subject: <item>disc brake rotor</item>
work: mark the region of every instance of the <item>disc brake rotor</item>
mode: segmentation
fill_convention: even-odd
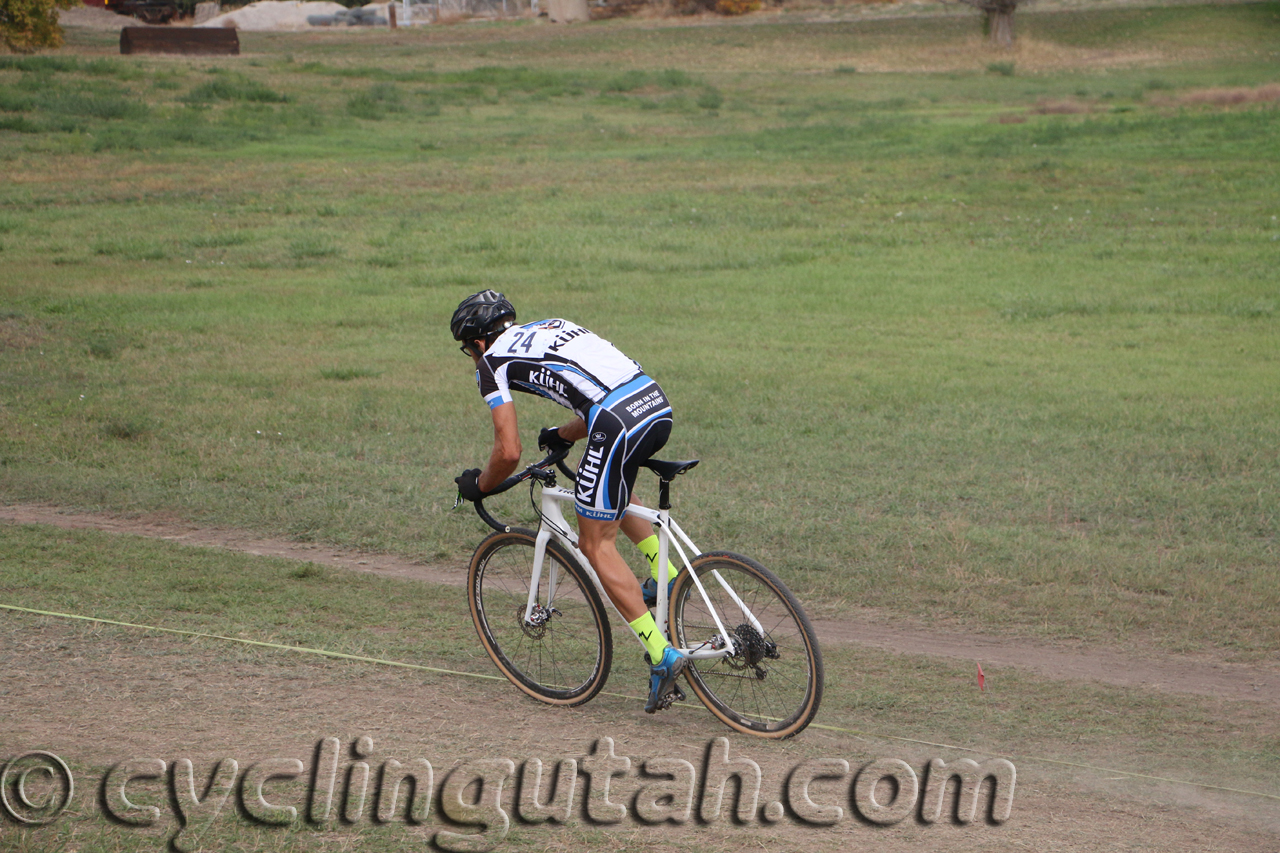
[[[534,606],[529,619],[524,619],[525,604],[520,604],[515,607],[515,618],[525,635],[536,640],[542,640],[550,628],[550,623],[552,616],[560,612],[554,608],[547,608],[539,604]]]

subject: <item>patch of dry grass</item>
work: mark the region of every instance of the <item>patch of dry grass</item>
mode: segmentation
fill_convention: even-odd
[[[1031,111],[1040,115],[1075,115],[1094,111],[1095,107],[1091,104],[1074,99],[1067,99],[1063,100],[1041,100]]]
[[[1280,83],[1272,83],[1254,87],[1214,87],[1189,91],[1176,96],[1174,101],[1179,104],[1191,105],[1236,106],[1280,102]]]
[[[844,56],[830,59],[831,70],[841,65],[853,65],[861,71],[888,73],[945,73],[983,70],[994,61],[1014,62],[1019,72],[1029,73],[1067,70],[1085,67],[1096,70],[1160,65],[1169,59],[1161,52],[1149,48],[1101,49],[1072,46],[1021,34],[1012,50],[997,49],[981,36],[975,23],[973,35],[941,42],[895,43],[863,52],[855,50]]]
[[[40,343],[45,337],[43,330],[20,316],[6,316],[0,312],[0,351],[12,349],[18,350],[30,348]]]

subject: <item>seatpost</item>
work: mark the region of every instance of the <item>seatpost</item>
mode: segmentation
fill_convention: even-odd
[[[668,525],[670,504],[670,481],[660,477],[659,502],[659,552],[657,556],[659,569],[654,578],[657,586],[657,603],[655,609],[655,620],[659,630],[670,642],[674,642],[668,623],[669,606],[667,578],[667,568],[669,560],[669,530]]]

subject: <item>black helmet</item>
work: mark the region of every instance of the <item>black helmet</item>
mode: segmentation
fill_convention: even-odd
[[[450,328],[455,340],[460,342],[486,338],[495,331],[501,331],[516,321],[516,310],[503,294],[490,289],[472,295],[463,300],[455,311],[450,324]]]

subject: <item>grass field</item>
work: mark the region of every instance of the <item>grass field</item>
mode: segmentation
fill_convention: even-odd
[[[1277,555],[1280,255],[1276,89],[1280,6],[1263,4],[1020,14],[1024,44],[1011,58],[986,51],[969,16],[713,27],[614,22],[564,30],[527,23],[352,34],[243,34],[244,56],[200,59],[111,57],[114,36],[72,30],[68,48],[45,56],[0,58],[0,331],[4,366],[0,482],[3,499],[125,512],[165,512],[200,521],[448,561],[465,557],[481,532],[470,513],[452,511],[452,477],[487,454],[488,420],[445,324],[459,298],[488,285],[509,293],[525,318],[563,314],[598,330],[642,362],[674,398],[678,426],[668,453],[705,459],[675,496],[701,541],[758,555],[820,610],[848,602],[980,628],[1259,657],[1280,649]],[[526,442],[562,412],[521,401]]]
[[[368,32],[241,34],[243,54],[222,58],[118,57],[115,34],[71,29],[67,48],[35,57],[0,56],[0,501],[161,518],[448,563],[464,563],[486,529],[465,509],[455,510],[452,477],[484,461],[492,436],[468,363],[446,332],[459,299],[485,286],[504,290],[522,317],[568,316],[616,342],[666,388],[676,406],[669,457],[703,459],[675,488],[675,508],[696,542],[755,555],[824,618],[870,607],[879,619],[1200,660],[1263,663],[1280,651],[1280,4],[1036,8],[1018,13],[1019,48],[995,54],[982,43],[977,16],[936,9],[793,8],[714,26],[702,20],[615,20],[565,28],[530,21]],[[0,603],[491,674],[455,589],[94,533],[0,524]],[[1274,802],[1280,731],[1271,705],[1039,678],[1012,670],[984,695],[968,664],[848,646],[827,650],[828,689],[819,723],[853,732],[845,741],[817,728],[770,756],[776,764],[863,742],[859,733],[970,745],[1262,792]],[[4,619],[6,731],[40,731],[22,708],[39,686],[50,698],[50,727],[103,722],[49,686],[22,681],[40,654],[91,685],[84,708],[128,690],[95,681],[94,667],[134,681],[137,715],[105,718],[125,737],[188,737],[164,709],[145,703],[197,669],[271,671],[265,680],[288,696],[297,685],[323,683],[337,697],[375,682],[388,700],[435,688],[434,675],[405,675],[401,682],[362,663],[295,664],[287,655],[11,614]],[[379,715],[319,705],[353,731],[392,720],[466,754],[451,738],[485,712],[527,720],[506,686],[470,698],[465,711],[405,704]],[[158,849],[156,838],[91,820],[13,834],[15,849]],[[311,735],[310,705],[265,723],[213,698],[208,741]],[[349,849],[350,836],[228,834],[222,849]],[[538,428],[565,419],[564,410],[525,397],[517,402],[530,457]],[[641,736],[615,696],[591,702],[578,719]],[[1026,818],[1032,849],[1094,850],[1053,844],[1076,820]],[[678,849],[740,850],[740,837],[662,837]],[[1155,814],[1090,818],[1123,827],[1138,850]],[[609,690],[636,690],[640,662],[621,654]],[[371,830],[356,840],[383,850],[423,843]],[[602,831],[580,826],[560,840],[567,847],[602,843]],[[708,714],[680,711],[695,733],[720,734]],[[507,516],[529,516],[520,494],[501,502]]]
[[[567,315],[603,332],[661,380],[676,401],[677,431],[668,452],[706,460],[676,494],[701,539],[758,555],[815,602],[852,602],[974,626],[1255,656],[1276,652],[1277,378],[1277,109],[1263,95],[1276,85],[1276,4],[1025,16],[1029,56],[1079,53],[1079,67],[1025,71],[984,54],[969,18],[691,28],[602,24],[563,33],[529,23],[348,36],[245,35],[241,59],[114,59],[103,36],[77,34],[61,54],[0,60],[0,246],[3,250],[4,431],[0,485],[6,499],[130,512],[166,511],[208,522],[454,561],[480,534],[467,512],[451,512],[453,473],[484,458],[489,430],[465,361],[443,331],[450,310],[467,293],[491,285],[512,295],[523,316]],[[854,71],[861,52],[925,68],[883,74]],[[562,413],[521,405],[527,436]],[[1258,99],[1229,105],[1228,86]]]

